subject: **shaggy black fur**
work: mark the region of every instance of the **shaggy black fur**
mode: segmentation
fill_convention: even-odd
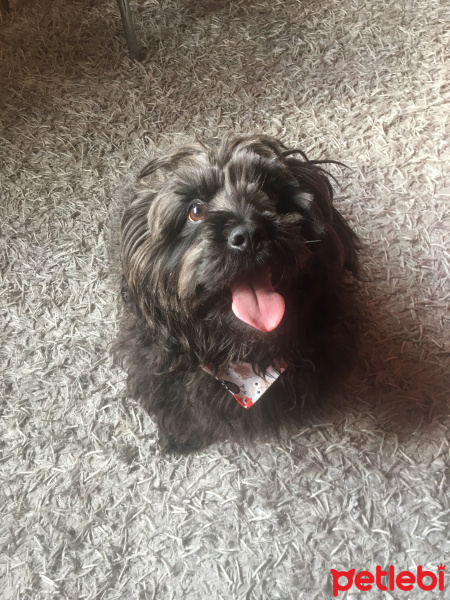
[[[128,373],[129,393],[140,399],[159,427],[160,439],[165,447],[186,453],[223,439],[250,440],[300,424],[304,406],[339,389],[353,363],[357,346],[358,318],[352,291],[358,269],[356,236],[333,205],[332,187],[319,161],[309,161],[301,151],[288,149],[277,140],[266,136],[242,136],[184,147],[150,162],[141,173],[135,196],[123,216],[121,234],[124,309],[120,335],[114,352]],[[230,285],[236,278],[251,274],[263,264],[271,268],[273,285],[286,301],[286,312],[278,328],[265,334],[239,320],[231,310]],[[221,370],[231,363],[252,363],[256,371],[263,373],[270,366],[278,366],[282,360],[288,362],[288,368],[252,408],[245,410],[215,378],[201,370],[204,363]],[[252,232],[251,245],[243,248],[230,245],[232,233],[240,224]],[[189,219],[194,204],[200,202],[201,220]]]

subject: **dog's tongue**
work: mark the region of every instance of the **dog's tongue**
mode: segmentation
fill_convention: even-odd
[[[283,297],[279,294],[275,292],[271,280],[270,269],[263,269],[252,276],[233,283],[231,287],[232,297],[232,309],[237,318],[251,326],[263,332],[268,332],[276,328],[282,320],[285,310],[285,302]]]

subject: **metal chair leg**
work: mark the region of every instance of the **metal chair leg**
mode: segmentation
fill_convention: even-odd
[[[1,4],[0,5],[1,11],[5,13],[9,13],[10,11],[10,9],[9,0],[1,0]]]
[[[131,12],[128,0],[117,0],[119,6],[126,39],[128,48],[129,54],[132,59],[138,59],[139,50],[139,46],[137,41],[136,34],[133,21]]]

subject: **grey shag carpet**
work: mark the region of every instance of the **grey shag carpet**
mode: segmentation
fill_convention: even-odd
[[[419,564],[435,572],[441,560],[450,571],[449,369],[450,235],[449,129],[450,3],[437,0],[301,0],[131,0],[138,36],[143,46],[142,63],[128,60],[117,3],[112,0],[11,0],[11,13],[0,21],[1,252],[0,595],[2,599],[234,600],[332,598],[330,569],[374,570],[376,565],[414,571]],[[367,319],[362,358],[346,394],[306,421],[295,438],[246,448],[226,444],[189,457],[166,457],[159,453],[154,425],[135,402],[125,397],[124,374],[112,365],[108,347],[116,332],[117,292],[108,257],[112,223],[125,187],[148,156],[198,135],[219,135],[227,131],[273,133],[317,159],[330,158],[345,162],[351,169],[332,168],[341,185],[336,203],[365,241],[363,297]],[[340,592],[339,598],[415,599],[445,597],[450,589],[450,575],[446,573],[446,592],[402,591]]]

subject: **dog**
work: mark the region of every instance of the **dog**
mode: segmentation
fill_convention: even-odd
[[[141,172],[131,201],[124,211],[121,225],[120,245],[123,309],[114,355],[128,374],[128,393],[140,400],[157,425],[162,449],[187,454],[225,440],[243,442],[269,438],[297,429],[307,408],[341,389],[357,357],[359,322],[354,290],[358,277],[359,238],[334,206],[331,180],[321,161],[310,161],[301,150],[290,149],[276,139],[265,135],[228,136],[221,140],[198,141],[149,162]]]

